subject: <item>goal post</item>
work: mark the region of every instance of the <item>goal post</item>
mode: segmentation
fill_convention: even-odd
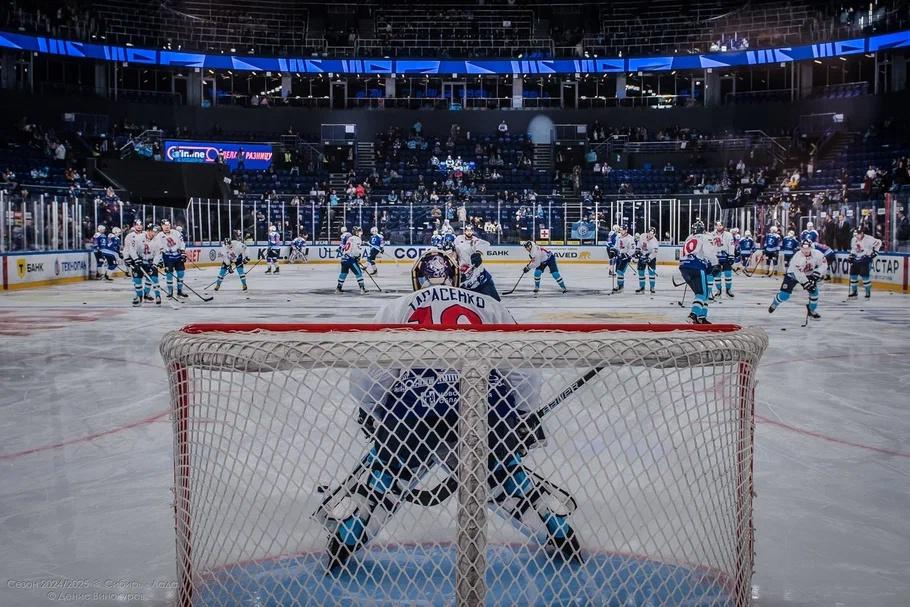
[[[439,327],[362,324],[195,324],[164,335],[160,349],[168,371],[174,435],[174,484],[179,606],[253,604],[296,605],[417,603],[447,605],[588,603],[633,605],[668,604],[743,606],[749,604],[753,563],[752,494],[753,418],[756,366],[768,343],[764,332],[730,325],[614,324],[530,324]],[[333,536],[350,548],[341,562],[331,559]],[[352,519],[361,539],[351,541]]]

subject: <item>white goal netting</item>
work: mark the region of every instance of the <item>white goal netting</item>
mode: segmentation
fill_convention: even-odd
[[[494,326],[432,330],[351,325],[212,325],[188,327],[165,335],[161,347],[169,375],[173,411],[176,531],[180,605],[684,605],[739,606],[748,604],[753,563],[752,480],[754,372],[768,341],[763,332],[730,326]]]

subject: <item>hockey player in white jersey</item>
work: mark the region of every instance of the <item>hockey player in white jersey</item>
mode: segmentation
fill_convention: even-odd
[[[353,272],[359,287],[360,293],[366,293],[362,268],[359,263],[363,253],[361,236],[362,232],[362,228],[358,227],[354,227],[351,233],[343,232],[341,242],[339,249],[341,266],[336,287],[336,292],[340,294],[349,272]]]
[[[454,245],[454,249],[459,268],[462,273],[466,272],[471,265],[471,255],[476,252],[485,254],[491,244],[487,241],[479,238],[474,234],[473,226],[467,225],[464,229],[463,234],[455,237]]]
[[[630,234],[627,226],[621,225],[615,246],[616,254],[616,266],[615,266],[617,285],[611,292],[617,293],[623,291],[625,279],[625,274],[629,264],[636,250],[635,238]]]
[[[157,239],[154,224],[148,223],[145,227],[145,232],[137,238],[134,249],[130,253],[133,270],[133,278],[135,293],[133,301],[133,306],[139,306],[144,301],[155,301],[156,305],[161,305],[161,297],[159,287],[159,267],[162,263],[162,253],[160,243]],[[149,295],[154,291],[154,299]]]
[[[135,275],[139,273],[137,269],[133,267],[133,261],[136,257],[135,253],[139,240],[143,235],[143,225],[141,220],[136,219],[133,224],[132,229],[130,229],[123,239],[122,256],[128,272],[131,277],[135,277]]]
[[[533,267],[534,271],[534,294],[538,293],[543,272],[548,269],[560,288],[563,294],[567,293],[567,289],[559,271],[555,254],[547,249],[538,245],[533,241],[529,240],[523,243],[523,246],[528,253],[530,258],[529,262],[523,269],[523,273],[528,273]]]
[[[697,220],[692,226],[692,232],[685,241],[680,252],[679,270],[683,278],[693,292],[693,303],[690,311],[689,318],[693,324],[710,324],[707,319],[708,311],[708,301],[711,291],[711,287],[707,277],[713,275],[718,265],[718,260],[713,243],[713,238],[706,234],[704,224]]]
[[[214,285],[214,290],[218,291],[226,275],[230,273],[236,272],[241,282],[243,292],[248,290],[245,274],[245,265],[248,260],[246,254],[247,246],[241,241],[239,237],[234,239],[226,237],[223,241],[218,254],[222,262],[219,272]]]
[[[268,229],[267,240],[267,246],[266,259],[268,268],[264,274],[278,274],[280,270],[278,261],[280,256],[280,249],[283,243],[281,236],[277,229],[274,225],[270,225]]]
[[[172,228],[168,219],[161,222],[161,230],[156,237],[159,242],[159,247],[162,251],[162,257],[165,271],[167,296],[174,299],[174,277],[176,273],[177,296],[185,298],[189,297],[183,290],[185,271],[186,254],[185,250],[186,246],[181,233]]]
[[[850,264],[849,275],[849,298],[854,298],[858,296],[858,280],[862,279],[865,292],[865,298],[870,299],[872,290],[871,264],[877,256],[883,242],[867,234],[862,226],[855,230],[853,238],[851,242],[848,260]]]
[[[816,320],[821,317],[816,311],[819,299],[819,290],[817,284],[828,271],[828,265],[823,254],[814,247],[812,241],[806,240],[801,245],[800,250],[794,254],[786,270],[780,290],[769,307],[769,313],[773,313],[778,306],[789,299],[795,286],[799,283],[809,295],[809,301],[806,306],[808,315]]]
[[[350,573],[349,558],[377,534],[411,494],[411,490],[439,466],[449,479],[438,486],[448,485],[457,467],[459,372],[440,354],[425,361],[429,368],[388,369],[372,368],[351,372],[352,399],[358,404],[360,424],[372,447],[346,481],[328,494],[315,514],[328,531],[328,571],[333,574]],[[569,520],[576,504],[571,495],[528,468],[522,461],[529,448],[544,438],[542,426],[528,427],[529,416],[539,407],[540,375],[520,369],[507,372],[490,371],[488,401],[490,506],[497,514],[507,510],[515,513],[511,518],[540,537],[547,544],[551,557],[559,562],[582,562],[579,540]],[[459,288],[460,271],[450,256],[433,249],[420,257],[412,270],[412,283],[416,291],[385,305],[376,315],[373,322],[431,327],[453,327],[459,325],[514,324],[512,316],[502,304],[482,294]]]
[[[733,234],[725,229],[724,225],[721,221],[717,221],[712,236],[713,243],[718,260],[718,270],[713,276],[715,292],[715,297],[719,296],[725,291],[727,296],[733,298],[733,264],[735,260],[735,246]]]
[[[647,269],[650,293],[656,293],[656,268],[658,256],[659,242],[656,236],[656,229],[652,227],[647,233],[643,234],[639,240],[636,254],[639,282],[639,287],[635,293],[643,293],[645,290],[645,274]]]

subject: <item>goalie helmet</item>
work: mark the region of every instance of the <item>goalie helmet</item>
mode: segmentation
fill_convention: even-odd
[[[431,250],[423,254],[417,261],[412,269],[412,288],[416,291],[438,285],[446,285],[456,287],[460,286],[460,273],[457,265],[449,256],[439,251]]]

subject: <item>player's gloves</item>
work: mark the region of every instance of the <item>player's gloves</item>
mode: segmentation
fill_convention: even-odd
[[[156,265],[156,267],[160,270],[164,270],[164,266],[165,268],[163,261],[159,261]]]
[[[818,271],[814,271],[810,274],[809,279],[816,282],[821,279],[821,275]]]
[[[850,253],[848,257],[848,261],[849,263],[853,263],[856,261],[856,257],[855,254],[851,253]]]
[[[482,264],[482,257],[480,252],[473,252],[470,257],[471,265],[476,268]]]
[[[719,265],[713,265],[710,269],[710,274],[715,275],[720,273],[721,271],[721,266]]]
[[[816,281],[810,278],[802,284],[803,288],[808,292],[815,291],[817,285]]]
[[[875,250],[873,250],[870,257],[871,259],[875,259],[878,256],[879,252]]]
[[[625,262],[627,262],[631,260],[630,256],[624,253],[620,257],[620,261]]]
[[[180,257],[180,261],[182,262],[186,262],[187,260],[187,256],[185,252],[186,251],[181,251]]]
[[[379,251],[380,251],[381,254],[384,254],[385,252],[384,247],[380,247]]]
[[[610,248],[609,250],[608,248],[608,257],[611,259],[615,258],[617,254],[617,251],[614,249]]]

